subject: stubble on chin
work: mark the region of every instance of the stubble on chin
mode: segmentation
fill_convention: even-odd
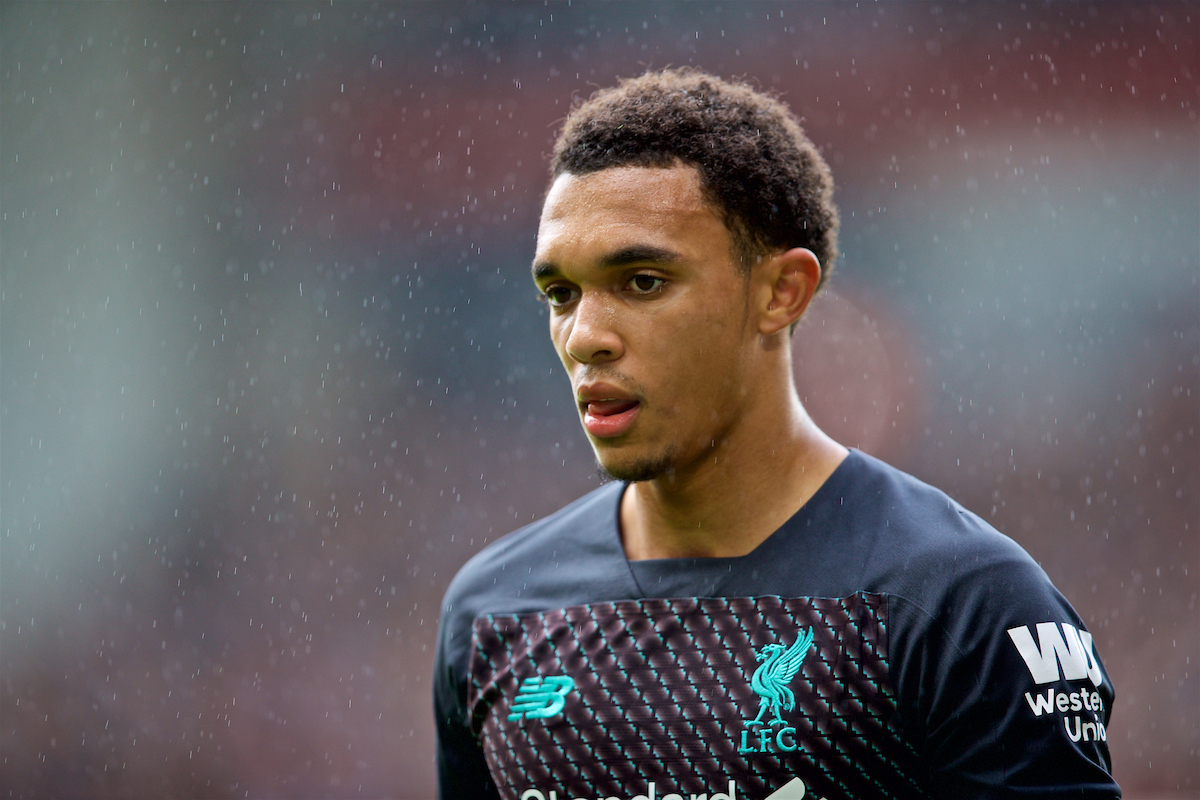
[[[598,476],[603,483],[614,480],[631,483],[649,481],[673,475],[675,470],[675,454],[674,450],[668,450],[657,458],[645,459],[628,464],[614,465],[606,468],[597,457],[596,463]]]

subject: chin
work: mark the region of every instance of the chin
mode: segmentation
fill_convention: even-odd
[[[611,453],[606,459],[597,454],[597,466],[601,475],[609,479],[632,483],[652,480],[673,475],[675,470],[675,454],[671,449],[656,457],[648,457],[640,459],[623,459],[614,457]]]

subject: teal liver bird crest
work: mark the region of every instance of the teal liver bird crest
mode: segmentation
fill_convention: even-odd
[[[774,643],[765,645],[755,656],[757,660],[763,662],[755,671],[751,679],[751,689],[760,697],[760,705],[757,717],[746,724],[763,724],[762,718],[769,708],[773,716],[769,724],[784,723],[780,712],[793,710],[796,698],[788,685],[793,680],[813,642],[813,628],[802,631],[793,644],[785,649],[783,645]]]

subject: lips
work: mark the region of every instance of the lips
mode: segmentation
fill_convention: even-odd
[[[612,399],[606,400],[601,400],[589,401],[586,405],[586,410],[589,415],[600,417],[619,415],[639,404],[635,400]]]
[[[630,397],[615,387],[598,385],[581,388],[579,401],[583,414],[583,426],[588,434],[596,438],[612,438],[625,433],[632,425],[640,410],[641,405],[639,401]]]

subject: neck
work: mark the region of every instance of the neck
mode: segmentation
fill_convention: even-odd
[[[742,556],[752,551],[806,503],[848,454],[846,449],[829,438],[809,418],[792,387],[789,374],[782,398],[777,396],[758,406],[767,412],[745,415],[747,421],[720,441],[703,458],[656,479],[631,484],[622,498],[620,516],[622,541],[629,560],[660,558]]]

